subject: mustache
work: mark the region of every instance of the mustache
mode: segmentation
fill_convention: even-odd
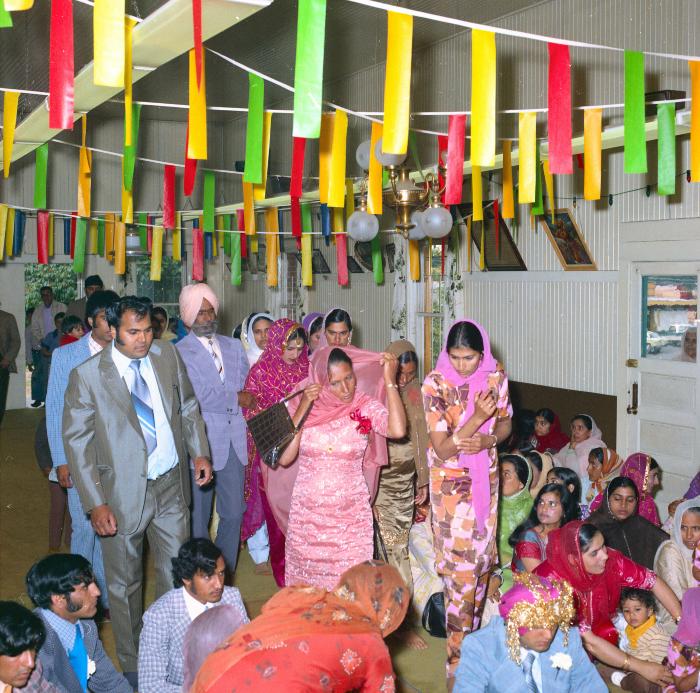
[[[211,336],[217,332],[218,328],[218,320],[212,320],[205,323],[197,324],[192,325],[192,331],[196,336],[201,337],[207,337]]]

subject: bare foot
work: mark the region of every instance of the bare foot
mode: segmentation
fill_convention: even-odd
[[[425,650],[428,646],[425,640],[419,635],[412,630],[408,629],[403,629],[398,631],[394,634],[396,638],[410,649],[417,650]]]

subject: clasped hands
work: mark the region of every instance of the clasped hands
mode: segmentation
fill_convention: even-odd
[[[468,454],[475,454],[485,449],[492,447],[494,435],[488,435],[477,432],[470,436],[465,436],[458,430],[452,437],[453,442],[459,453]],[[475,399],[475,411],[471,418],[480,426],[495,415],[497,410],[495,397],[491,391],[478,392]]]

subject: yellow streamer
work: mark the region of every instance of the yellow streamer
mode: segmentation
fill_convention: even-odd
[[[481,227],[481,239],[480,248],[479,267],[480,271],[484,271],[486,269],[485,256],[485,233],[483,221],[482,220]]]
[[[327,205],[330,188],[331,168],[331,162],[335,117],[335,113],[323,113],[321,120],[321,129],[319,141],[319,202]]]
[[[150,279],[153,281],[160,281],[161,279],[162,258],[163,244],[163,236],[164,232],[162,226],[154,226],[152,232],[151,260],[150,271]]]
[[[54,217],[53,213],[49,213],[48,222],[48,257],[54,257]]]
[[[279,242],[279,220],[277,208],[269,208],[264,210],[265,231],[267,232],[266,255],[266,279],[268,287],[278,287],[278,268]]]
[[[420,267],[420,253],[419,242],[411,239],[408,243],[409,253],[409,260],[410,276],[412,281],[420,281],[421,276]]]
[[[256,234],[253,189],[253,184],[244,182],[243,184],[244,221],[245,229],[245,233],[248,237]]]
[[[20,93],[16,91],[4,91],[3,108],[3,131],[2,135],[3,143],[3,173],[5,179],[9,177],[16,123],[18,103]]]
[[[691,81],[691,107],[690,130],[690,160],[691,182],[700,182],[700,61],[689,61],[689,66]]]
[[[370,214],[381,215],[383,211],[382,178],[383,171],[381,163],[377,159],[375,155],[375,146],[377,142],[382,136],[382,124],[373,122],[371,133],[370,158],[368,188],[368,211]]]
[[[345,210],[346,220],[353,213],[355,209],[354,188],[354,184],[352,179],[348,178],[346,181]]]
[[[384,153],[399,154],[406,153],[408,144],[410,92],[412,48],[413,16],[388,11],[387,52],[384,99],[384,127],[382,147]]]
[[[117,215],[113,213],[109,213],[105,215],[105,257],[108,261],[113,262],[114,246],[115,224]]]
[[[131,191],[126,190],[122,181],[122,192],[121,196],[122,204],[122,223],[127,224],[133,224],[133,195]]]
[[[344,210],[340,208],[331,208],[332,230],[333,234],[343,233],[345,229],[344,220]]]
[[[496,72],[496,52],[495,33],[486,31],[472,30],[472,80],[471,103],[472,114],[471,137],[471,164],[483,167],[493,166],[495,162],[495,126]]]
[[[483,220],[483,190],[481,172],[481,167],[472,165],[472,199],[473,217],[474,221],[479,221]]]
[[[302,286],[313,286],[312,260],[312,244],[313,236],[309,233],[302,233],[301,243],[302,265]]]
[[[8,213],[9,211],[7,205],[3,204],[0,204],[0,261],[4,261],[5,241],[6,231],[7,227]]]
[[[206,106],[205,63],[205,52],[202,53],[202,61],[201,84],[197,87],[197,80],[194,49],[190,49],[189,54],[189,114],[188,118],[189,132],[188,150],[187,155],[190,159],[207,160],[207,129]]]
[[[92,218],[89,222],[89,231],[88,254],[96,255],[98,248],[98,221]]]
[[[13,255],[14,227],[15,208],[9,207],[7,215],[5,237],[5,254],[6,258],[11,258]]]
[[[536,112],[520,112],[519,118],[519,204],[530,204],[535,202],[536,182]]]
[[[126,271],[126,226],[124,222],[116,222],[114,236],[114,271],[116,275],[123,275]]]
[[[503,200],[501,212],[502,218],[507,219],[513,219],[515,215],[514,208],[514,196],[511,155],[511,142],[507,140],[503,142]]]
[[[124,77],[125,43],[122,39],[125,31],[125,0],[95,0],[93,12],[93,43],[94,65],[94,84],[98,85],[116,87],[124,87]]]
[[[90,217],[91,211],[91,166],[92,152],[86,148],[87,120],[87,116],[83,115],[81,120],[82,122],[82,144],[80,149],[79,158],[78,186],[77,209],[78,216],[83,217]]]
[[[224,225],[223,223],[224,219],[222,215],[216,215],[215,218],[215,227],[217,231],[216,238],[217,236],[217,243],[219,247],[223,247],[225,235],[224,230]]]
[[[125,118],[125,146],[132,146],[132,115],[133,93],[133,82],[132,78],[133,72],[133,29],[136,23],[134,19],[126,17],[124,27],[124,96]]]
[[[602,124],[602,108],[584,109],[584,200],[599,200],[601,196]],[[700,136],[697,144],[700,146]],[[691,131],[691,143],[692,141],[692,129]]]
[[[172,235],[172,257],[174,261],[179,262],[182,260],[181,253],[181,239],[182,217],[180,212],[176,212],[175,225]]]
[[[348,119],[347,113],[341,110],[337,110],[335,116],[333,128],[333,139],[332,143],[328,195],[328,206],[335,208],[344,208],[347,139]]]
[[[553,223],[554,220],[555,201],[554,194],[554,182],[553,175],[550,170],[549,160],[545,159],[543,162],[543,171],[548,201],[547,203]]]
[[[273,114],[265,110],[263,118],[263,140],[262,163],[262,183],[253,185],[254,200],[259,201],[264,200],[266,195],[266,184],[268,167],[270,143],[271,123]]]
[[[35,0],[4,0],[4,7],[6,11],[14,12],[15,11],[23,11],[28,10],[32,8]]]

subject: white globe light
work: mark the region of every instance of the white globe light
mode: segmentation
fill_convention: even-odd
[[[380,138],[375,145],[375,158],[384,166],[397,166],[404,162],[407,156],[407,153],[397,154],[386,153],[382,152],[382,138]]]
[[[359,144],[356,150],[356,161],[363,171],[368,171],[370,164],[371,141],[367,140]]]
[[[408,239],[415,241],[424,239],[426,235],[423,225],[423,220],[424,212],[421,210],[415,210],[411,215],[410,220],[414,225],[408,232]]]
[[[371,241],[377,235],[379,228],[379,221],[377,217],[365,211],[357,210],[349,218],[347,224],[347,233],[354,241],[361,242]]]
[[[431,238],[442,238],[449,234],[453,224],[452,217],[448,209],[441,207],[429,207],[423,214],[423,228],[426,235]]]

